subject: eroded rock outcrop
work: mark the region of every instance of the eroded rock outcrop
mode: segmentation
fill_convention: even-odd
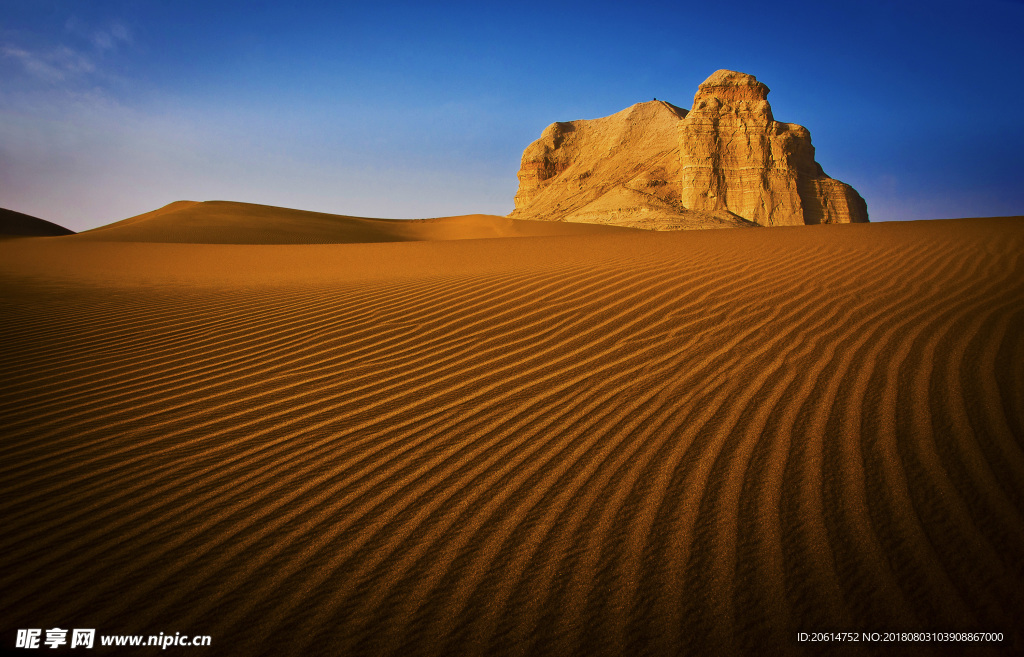
[[[681,173],[681,201],[684,207],[707,211],[727,210],[761,225],[786,225],[863,222],[868,221],[866,204],[852,187],[827,176],[815,159],[809,131],[802,126],[775,121],[767,97],[769,89],[750,75],[720,69],[700,85],[694,99],[693,108],[678,125]]]
[[[730,71],[718,71],[700,86],[690,113],[663,101],[642,102],[606,118],[553,123],[524,152],[512,218],[613,224],[660,230],[756,225],[786,225],[867,221],[866,204],[851,186],[826,176],[815,160],[808,130],[798,125],[775,122],[767,100],[768,88],[752,76]]]
[[[520,183],[511,218],[610,224],[662,230],[740,225],[747,222],[726,212],[689,210],[681,205],[678,125],[687,112],[669,103],[655,100],[634,105],[613,115],[597,119],[553,123],[524,152],[518,176]]]

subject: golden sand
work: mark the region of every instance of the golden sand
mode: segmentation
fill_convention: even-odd
[[[7,628],[86,627],[108,634],[172,632],[212,635],[210,654],[649,655],[819,652],[795,641],[797,631],[979,630],[1005,633],[996,655],[1024,647],[1024,218],[1002,218],[671,233],[578,230],[578,234],[453,240],[420,232],[412,242],[331,244],[205,244],[141,242],[90,234],[0,241],[0,509],[0,614]],[[484,218],[463,218],[463,237],[510,229]],[[964,649],[927,643],[924,654]]]

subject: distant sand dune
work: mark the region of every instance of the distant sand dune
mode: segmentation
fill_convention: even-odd
[[[268,246],[112,243],[75,238],[0,242],[0,472],[2,513],[0,607],[6,628],[95,627],[102,633],[209,633],[215,654],[643,655],[846,652],[794,642],[798,630],[1003,631],[1005,643],[970,648],[984,655],[1024,649],[1024,217],[674,233],[623,232],[465,241]],[[900,653],[964,653],[964,645],[888,646]],[[470,234],[489,220],[463,219]]]
[[[223,201],[177,201],[157,210],[82,233],[75,239],[109,241],[228,244],[318,244],[449,240],[529,236],[586,234],[630,230],[619,227],[578,225],[552,226],[542,222],[514,220],[494,215],[470,215],[414,220],[377,219],[328,214],[253,204]]]
[[[12,237],[39,236],[57,236],[74,234],[71,230],[45,220],[11,210],[0,208],[0,239]]]

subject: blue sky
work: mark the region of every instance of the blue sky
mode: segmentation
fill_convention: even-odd
[[[770,87],[775,118],[808,126],[825,172],[856,187],[867,201],[873,221],[1024,214],[1024,5],[1021,1],[793,3],[736,2],[492,3],[201,2],[142,0],[0,0],[0,205],[82,230],[153,209],[175,200],[236,200],[352,215],[408,218],[511,211],[521,151],[552,121],[601,117],[655,96],[689,109],[698,84],[720,67],[753,74]]]

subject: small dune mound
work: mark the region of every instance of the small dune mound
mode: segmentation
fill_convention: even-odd
[[[42,219],[11,210],[0,208],[0,237],[22,236],[57,236],[74,234],[74,232],[64,227]]]
[[[248,203],[221,201],[177,201],[162,208],[79,234],[78,239],[96,241],[227,244],[301,244],[368,243],[473,239],[504,237],[587,234],[597,231],[624,230],[616,227],[561,225],[515,220],[500,216],[479,214],[416,220],[377,219],[314,212]]]

